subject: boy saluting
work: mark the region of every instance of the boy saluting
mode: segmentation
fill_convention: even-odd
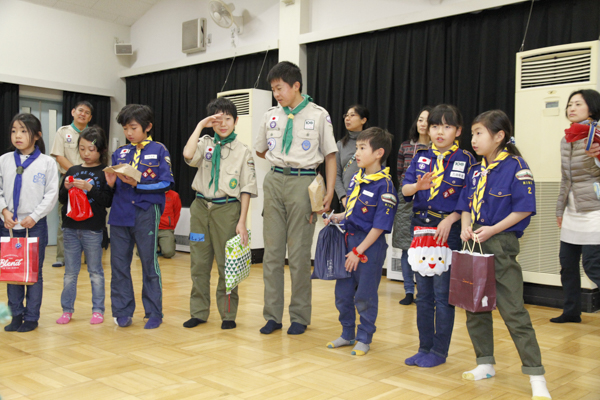
[[[328,187],[321,212],[327,211],[333,197],[336,174],[336,164],[335,155],[337,148],[330,117],[327,111],[313,103],[309,96],[301,94],[302,86],[301,71],[295,64],[285,61],[273,67],[267,77],[279,106],[271,108],[265,113],[255,145],[257,155],[271,162],[271,171],[266,174],[264,185],[264,212],[263,230],[265,251],[263,262],[263,277],[265,285],[263,316],[268,323],[259,331],[265,335],[282,328],[284,301],[284,266],[287,245],[292,287],[292,292],[289,310],[291,324],[287,334],[302,334],[310,323],[311,315],[311,249],[316,219],[312,212],[307,188],[317,175],[315,170],[325,159]]]

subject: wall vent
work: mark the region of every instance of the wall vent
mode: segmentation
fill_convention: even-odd
[[[591,78],[592,51],[591,47],[583,47],[583,48],[564,51],[541,54],[521,58],[521,89],[563,84],[582,82],[589,82]]]
[[[250,105],[250,92],[246,93],[230,95],[221,96],[228,99],[233,102],[237,109],[238,116],[247,116],[251,114]]]

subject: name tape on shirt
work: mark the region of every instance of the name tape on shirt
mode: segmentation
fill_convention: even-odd
[[[466,162],[462,161],[457,161],[455,162],[454,162],[452,170],[455,171],[459,171],[463,172],[465,170]]]
[[[421,157],[418,159],[418,163],[427,164],[425,165],[430,165],[431,161],[432,160],[426,157]]]
[[[450,177],[461,179],[464,179],[465,177],[465,173],[461,172],[452,171],[450,174]]]
[[[363,190],[362,193],[363,194],[370,197],[373,197],[374,194],[371,192],[367,190]]]
[[[145,154],[144,159],[157,159],[158,157],[158,155],[156,154],[148,154],[150,155],[146,155]]]
[[[313,120],[305,120],[304,125],[304,129],[307,130],[314,130],[315,126],[315,121]]]
[[[521,170],[516,173],[515,176],[518,180],[533,180],[533,175],[531,171],[532,170],[526,169],[522,170]]]

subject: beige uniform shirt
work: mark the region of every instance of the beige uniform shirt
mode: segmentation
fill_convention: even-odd
[[[62,126],[56,133],[51,151],[51,156],[63,156],[74,165],[81,165],[83,162],[78,149],[78,145],[79,133],[70,125]],[[57,162],[57,165],[61,174],[65,174],[67,170],[63,169]]]
[[[316,169],[323,161],[325,156],[338,151],[329,114],[325,109],[311,102],[302,110],[294,116],[293,133],[293,140],[288,154],[283,153],[283,137],[288,117],[281,106],[277,106],[268,110],[264,115],[255,144],[255,151],[262,152],[268,150],[265,157],[273,166],[309,169]]]
[[[187,164],[198,169],[192,184],[193,189],[208,199],[226,197],[226,196],[240,198],[241,192],[248,193],[253,197],[257,197],[257,186],[254,161],[251,152],[246,145],[236,139],[234,141],[221,146],[221,155],[218,190],[215,194],[215,187],[214,183],[209,189],[209,184],[211,180],[212,157],[214,150],[213,138],[207,135],[199,139],[195,154],[191,160],[185,159]]]

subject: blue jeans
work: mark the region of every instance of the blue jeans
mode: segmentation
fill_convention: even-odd
[[[432,353],[443,358],[447,357],[452,334],[455,316],[455,308],[448,303],[450,276],[450,269],[442,274],[429,277],[424,277],[418,273],[415,274],[419,290],[415,300],[417,307],[417,324],[420,343],[419,352]],[[452,227],[448,239],[448,245],[453,250],[460,250],[461,245],[460,234],[460,219]],[[415,216],[412,220],[412,228],[414,232],[414,226],[437,226],[441,219],[430,216],[426,218]]]
[[[404,289],[406,294],[414,294],[415,290],[414,273],[408,261],[408,250],[402,250],[401,263],[401,268],[404,281]]]
[[[351,277],[336,280],[335,297],[336,307],[339,312],[339,320],[343,329],[341,337],[346,340],[356,340],[365,344],[370,344],[376,328],[375,324],[378,313],[378,289],[381,279],[383,265],[386,254],[387,246],[385,235],[381,234],[377,240],[364,252],[368,259],[367,263],[359,263],[357,270],[352,272]],[[351,249],[359,245],[363,241],[367,234],[363,232],[355,232],[347,235],[347,248]],[[360,316],[360,324],[356,330],[356,311]]]
[[[80,229],[63,228],[64,251],[65,263],[64,286],[61,297],[61,303],[63,312],[74,313],[74,304],[77,292],[77,283],[78,277],[81,267],[81,255],[83,250],[87,263],[87,267],[90,278],[92,291],[92,312],[104,313],[105,290],[102,260],[102,247],[103,231],[79,230]]]
[[[29,237],[38,237],[38,263],[39,269],[37,282],[32,285],[19,285],[7,284],[7,290],[8,302],[12,315],[15,316],[23,314],[24,321],[38,321],[40,316],[40,309],[42,301],[43,289],[43,283],[42,268],[45,256],[45,251],[48,241],[48,230],[45,216],[37,222],[33,227],[29,229]],[[13,237],[26,237],[27,233],[25,228],[20,230],[13,230]],[[9,230],[4,227],[1,223],[0,232],[0,236],[9,236]],[[24,306],[24,300],[26,300],[26,306]]]

